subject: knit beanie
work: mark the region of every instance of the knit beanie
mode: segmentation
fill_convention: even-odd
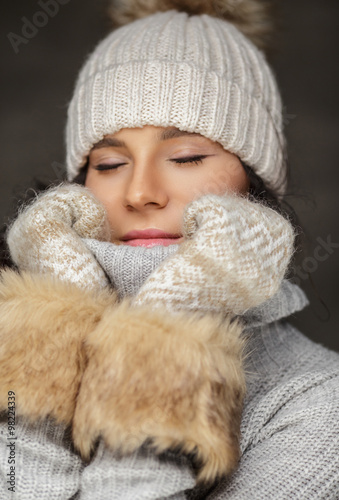
[[[260,32],[260,0],[205,0],[159,1],[126,0],[114,9],[116,18],[124,21],[98,44],[81,69],[69,107],[66,134],[68,180],[73,180],[87,160],[91,148],[108,134],[113,134],[124,128],[142,127],[148,125],[163,127],[175,127],[183,131],[198,133],[222,145],[224,149],[238,156],[242,162],[251,167],[278,196],[284,193],[286,186],[285,178],[284,143],[281,99],[275,79],[262,51],[228,19],[238,20],[237,10],[242,21],[241,30],[252,35],[252,40],[257,41],[256,24]]]

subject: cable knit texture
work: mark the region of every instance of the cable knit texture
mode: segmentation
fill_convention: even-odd
[[[237,28],[227,21],[206,14],[190,16],[184,12],[170,10],[166,12],[157,12],[115,30],[100,43],[89,57],[80,73],[69,108],[66,134],[68,179],[72,180],[86,162],[91,148],[107,134],[113,134],[124,128],[140,127],[147,125],[178,128],[186,131],[198,133],[219,143],[227,150],[237,155],[259,175],[269,187],[281,194],[285,189],[284,143],[281,100],[274,76],[262,53]]]

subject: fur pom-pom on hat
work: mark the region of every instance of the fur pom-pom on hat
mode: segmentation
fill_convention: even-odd
[[[197,15],[206,14],[226,20],[233,24],[259,48],[263,50],[268,50],[274,26],[272,11],[272,2],[261,0],[111,0],[109,8],[109,14],[115,28],[128,24],[138,19],[140,19],[158,12],[163,12],[174,9],[180,12],[185,12],[190,15]]]

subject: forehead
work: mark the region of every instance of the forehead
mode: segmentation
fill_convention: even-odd
[[[161,142],[172,139],[182,137],[191,137],[211,142],[214,142],[209,139],[205,137],[198,133],[179,130],[178,128],[168,128],[156,131],[154,138],[157,142]],[[92,149],[97,149],[107,147],[126,147],[126,143],[122,140],[112,136],[106,136],[101,140],[94,145]],[[134,130],[138,130],[137,128]]]

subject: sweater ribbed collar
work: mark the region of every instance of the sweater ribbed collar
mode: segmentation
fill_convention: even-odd
[[[92,251],[99,263],[106,273],[114,289],[118,292],[120,299],[135,295],[146,280],[151,274],[165,259],[169,258],[177,252],[179,245],[175,244],[167,246],[156,246],[151,248],[135,247],[90,239],[83,239],[84,243]],[[278,292],[270,299],[256,308],[252,308],[243,314],[242,318],[248,327],[256,327],[271,323],[287,317],[305,308],[309,303],[305,294],[300,288],[287,280],[283,280]]]

